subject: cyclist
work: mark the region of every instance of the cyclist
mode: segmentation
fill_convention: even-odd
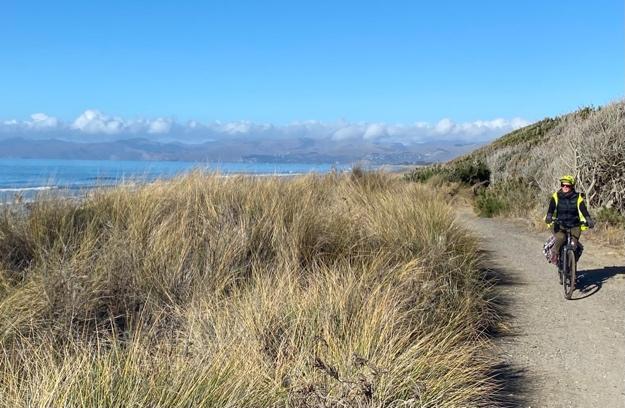
[[[566,239],[566,234],[560,228],[570,228],[576,246],[582,231],[594,227],[594,222],[589,213],[585,203],[583,194],[579,193],[575,191],[575,180],[573,176],[566,175],[559,178],[561,189],[553,193],[550,200],[545,221],[550,227],[555,218],[558,221],[553,226],[555,242],[551,255],[551,262],[557,265],[558,256],[561,247]]]

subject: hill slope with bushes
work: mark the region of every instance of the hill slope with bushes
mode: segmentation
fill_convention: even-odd
[[[597,108],[584,108],[570,114],[554,118],[548,118],[508,134],[481,148],[441,166],[417,169],[405,177],[409,179],[423,181],[435,175],[449,181],[458,181],[473,185],[480,183],[490,187],[481,190],[477,198],[477,207],[484,209],[484,215],[520,211],[528,211],[533,207],[544,206],[549,195],[558,188],[558,177],[565,174],[574,175],[578,181],[577,190],[585,193],[590,207],[598,211],[600,218],[621,225],[625,224],[625,184],[625,102],[621,101]]]

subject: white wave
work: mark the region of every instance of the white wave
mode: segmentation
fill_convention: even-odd
[[[33,191],[40,191],[51,190],[55,188],[56,187],[48,186],[41,186],[37,187],[32,187],[12,188],[0,188],[0,192],[14,192]]]

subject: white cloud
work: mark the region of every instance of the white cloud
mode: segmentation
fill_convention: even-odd
[[[88,109],[68,124],[44,113],[32,114],[29,120],[21,121],[13,119],[0,121],[0,133],[18,133],[27,137],[30,133],[34,137],[44,131],[57,131],[65,137],[79,139],[85,135],[90,135],[90,139],[105,139],[131,137],[138,135],[148,135],[159,140],[173,140],[198,142],[233,137],[285,139],[299,137],[345,141],[416,143],[432,140],[454,140],[484,142],[532,123],[520,118],[506,119],[500,118],[460,123],[456,123],[447,117],[435,123],[417,122],[410,124],[394,124],[340,121],[327,123],[316,121],[301,121],[283,125],[277,125],[247,121],[202,123],[194,120],[180,125],[172,119],[160,117],[153,119],[127,119],[106,115],[95,109]]]
[[[122,119],[116,118],[110,118],[96,110],[87,110],[75,119],[71,126],[73,129],[90,134],[119,134],[126,127]]]
[[[446,118],[444,118],[437,123],[434,128],[437,133],[444,134],[449,134],[454,129],[455,125],[450,119]]]
[[[36,113],[31,115],[31,120],[32,121],[28,122],[31,127],[39,129],[55,128],[60,124],[57,118],[49,116],[43,113]]]
[[[249,133],[252,127],[252,124],[248,122],[233,122],[231,123],[227,123],[221,126],[221,130],[226,133],[231,134],[244,134]]]
[[[341,127],[333,132],[332,137],[333,140],[344,140],[351,139],[362,138],[364,134],[364,129],[362,129],[362,126],[354,125],[348,125]]]
[[[30,120],[19,121],[15,119],[3,120],[0,124],[0,132],[15,131],[35,132],[51,130],[55,130],[64,125],[56,118],[42,113],[37,113],[30,115]]]
[[[382,124],[372,124],[368,125],[363,136],[363,138],[368,140],[381,138],[387,136],[388,134],[387,127]]]
[[[97,134],[112,135],[137,134],[143,133],[154,134],[166,134],[170,132],[175,123],[172,119],[159,117],[155,119],[144,119],[130,120],[117,117],[111,117],[104,114],[97,110],[90,109],[85,111],[74,120],[69,128],[82,133],[97,135]]]
[[[172,120],[161,118],[155,120],[148,123],[148,133],[153,134],[160,134],[167,133],[171,130],[172,124]]]
[[[531,124],[531,122],[517,117],[518,118],[513,118],[510,123],[511,123],[511,125],[514,130],[527,126]]]

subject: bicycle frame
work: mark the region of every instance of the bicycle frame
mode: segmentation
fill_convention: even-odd
[[[566,299],[571,299],[572,293],[575,289],[577,268],[575,255],[576,247],[576,243],[571,232],[571,228],[565,228],[559,225],[560,230],[566,234],[566,238],[565,241],[560,249],[559,272],[561,276]]]

